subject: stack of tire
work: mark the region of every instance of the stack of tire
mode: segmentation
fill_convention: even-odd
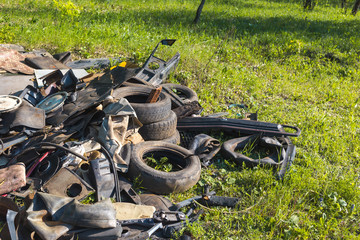
[[[145,103],[153,87],[141,85],[128,85],[114,90],[112,96],[116,98],[126,98],[129,102],[135,111],[139,120],[144,125],[138,130],[145,141],[135,145],[132,151],[128,172],[128,176],[133,179],[140,179],[141,185],[153,193],[164,194],[183,192],[195,185],[200,178],[201,170],[201,164],[198,156],[194,156],[190,151],[180,146],[176,145],[180,143],[180,133],[176,130],[177,124],[177,116],[172,110],[172,103],[169,95],[162,91],[156,103]],[[167,157],[181,169],[173,172],[166,172],[152,168],[144,160],[145,156],[161,157],[163,156]],[[176,86],[168,85],[166,87],[177,90],[187,99],[197,93],[194,92],[190,93],[187,89],[183,90]]]
[[[118,98],[122,97],[127,99],[135,111],[139,120],[144,125],[139,130],[139,132],[145,141],[162,141],[170,143],[177,144],[180,142],[180,137],[179,133],[176,129],[177,123],[177,116],[171,109],[171,101],[168,95],[162,92],[159,97],[157,102],[153,103],[145,103],[148,97],[153,88],[146,86],[138,85],[140,86],[132,86],[122,87],[114,90],[113,95],[114,97]]]

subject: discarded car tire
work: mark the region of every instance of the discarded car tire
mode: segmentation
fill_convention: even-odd
[[[171,90],[175,89],[178,94],[179,92],[179,97],[181,98],[185,101],[192,102],[194,101],[198,101],[198,97],[195,91],[190,88],[179,84],[167,83],[166,84],[162,84],[161,86],[169,88]]]
[[[161,141],[174,144],[180,144],[181,138],[180,133],[176,130],[175,134],[169,137],[170,138],[162,139]]]
[[[115,98],[126,98],[134,109],[140,122],[144,124],[150,124],[148,123],[158,122],[167,118],[171,109],[171,101],[169,97],[165,94],[161,92],[157,102],[153,103],[146,103],[146,101],[152,89],[152,88],[144,86],[145,87],[124,87],[115,89],[112,95]]]
[[[166,119],[161,121],[143,125],[139,130],[139,132],[144,139],[145,141],[154,140],[160,140],[165,139],[170,137],[176,133],[177,122],[177,118],[176,114],[172,111],[170,111],[170,113]]]
[[[138,178],[142,186],[155,193],[160,194],[178,193],[186,191],[197,183],[200,177],[201,171],[201,166],[199,158],[183,147],[177,145],[159,141],[145,141],[134,146],[128,172],[130,177],[134,180]],[[157,170],[148,165],[146,161],[146,157],[151,157],[156,158],[167,157],[171,164],[180,166],[178,171],[174,171],[168,172]]]
[[[248,136],[232,139],[225,142],[222,147],[222,153],[225,158],[232,159],[239,165],[242,166],[244,163],[248,167],[253,167],[260,164],[265,165],[278,166],[282,163],[278,161],[279,154],[274,146],[267,146],[271,153],[267,156],[261,159],[255,159],[248,157],[235,150],[240,150],[245,148],[247,144],[254,141],[258,141],[260,135],[251,135]]]

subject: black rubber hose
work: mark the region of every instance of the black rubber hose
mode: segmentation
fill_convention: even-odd
[[[110,163],[113,170],[114,176],[115,185],[116,195],[116,200],[117,202],[121,202],[120,190],[119,186],[119,182],[116,168],[114,162],[113,162],[110,154],[106,149],[105,147],[101,145],[102,151],[105,153],[106,157]]]
[[[87,161],[89,160],[80,154],[70,149],[60,145],[49,142],[39,142],[41,143],[37,143],[32,146],[25,149],[20,153],[13,158],[8,162],[7,166],[11,165],[17,158],[19,156],[23,154],[28,151],[38,149],[39,147],[46,146],[50,146],[56,148],[61,149],[74,155],[80,158],[85,161]]]
[[[77,157],[78,157],[85,161],[88,161],[88,159],[80,154],[66,147],[56,144],[49,142],[41,142],[34,145],[34,146],[38,145],[45,146],[50,146],[61,149],[70,153],[76,156]]]

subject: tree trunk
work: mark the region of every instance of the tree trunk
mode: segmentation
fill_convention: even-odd
[[[315,1],[313,0],[304,0],[304,9],[311,10],[313,9],[315,5]]]
[[[195,19],[194,19],[193,23],[196,24],[197,24],[200,18],[201,13],[204,5],[205,4],[205,0],[202,0],[197,10]]]
[[[341,3],[341,8],[346,8],[347,2],[347,0],[342,0]]]
[[[352,14],[355,16],[357,13],[360,6],[360,0],[356,0],[356,1],[352,10]]]

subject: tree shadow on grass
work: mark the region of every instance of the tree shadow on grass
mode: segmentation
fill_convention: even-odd
[[[347,20],[343,22],[337,22],[325,20],[318,20],[312,21],[305,18],[301,19],[290,16],[260,17],[255,18],[238,16],[227,16],[221,13],[203,12],[199,25],[192,24],[195,10],[181,9],[174,11],[172,9],[164,10],[149,9],[137,10],[129,9],[127,10],[105,12],[85,11],[76,19],[82,26],[100,23],[116,26],[123,22],[130,23],[135,26],[142,26],[150,31],[165,31],[170,28],[169,32],[176,30],[193,34],[195,38],[198,33],[214,36],[223,36],[229,33],[229,31],[235,30],[235,34],[228,37],[233,38],[240,38],[244,35],[249,36],[254,35],[286,33],[299,38],[311,40],[325,38],[334,38],[347,40],[350,36],[358,37],[360,32],[360,19]],[[10,13],[16,17],[22,18],[25,16],[41,16],[45,13],[50,14],[50,18],[57,19],[59,13],[51,7],[43,7],[36,10],[32,9],[23,9],[8,7],[4,7],[2,11]],[[252,9],[255,6],[247,6]]]

